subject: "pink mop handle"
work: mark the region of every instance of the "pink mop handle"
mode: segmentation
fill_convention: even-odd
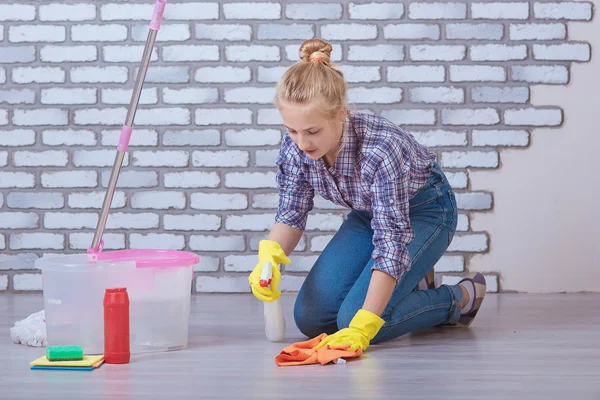
[[[133,128],[123,124],[120,137],[118,144],[117,151],[122,152],[126,152],[129,144]]]
[[[155,4],[153,13],[152,18],[150,24],[150,28],[157,31],[160,29],[160,25],[162,20],[164,11],[167,1],[168,0],[157,0]]]

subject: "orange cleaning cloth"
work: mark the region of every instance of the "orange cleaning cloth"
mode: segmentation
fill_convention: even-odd
[[[328,336],[324,333],[309,340],[295,343],[285,348],[275,357],[275,361],[278,366],[291,366],[315,364],[319,363],[324,365],[339,358],[355,358],[362,356],[362,350],[359,348],[354,351],[348,350],[349,346],[337,347],[325,346],[319,349],[315,349],[319,343]]]

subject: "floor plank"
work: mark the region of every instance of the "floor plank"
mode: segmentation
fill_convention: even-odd
[[[28,362],[44,354],[43,349],[13,344],[8,329],[17,321],[41,309],[42,301],[40,294],[1,294],[0,302],[0,398],[9,400],[26,399],[158,399],[167,398],[180,399],[392,399],[465,399],[504,398],[549,399],[553,398],[600,399],[600,314],[597,308],[600,303],[600,294],[563,294],[541,295],[512,294],[488,295],[476,321],[470,329],[435,329],[414,333],[382,345],[371,346],[362,358],[344,365],[277,367],[273,357],[289,343],[305,339],[292,324],[293,295],[282,296],[286,313],[288,332],[285,343],[270,343],[265,338],[262,322],[262,304],[249,295],[196,295],[192,297],[189,348],[184,351],[134,356],[130,364],[122,366],[106,365],[92,372],[30,371]]]

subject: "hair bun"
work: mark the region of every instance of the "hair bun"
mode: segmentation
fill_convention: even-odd
[[[331,61],[330,59],[331,53],[333,49],[331,44],[320,39],[311,39],[304,41],[300,47],[300,59],[305,62],[310,62],[316,58],[320,59],[325,65],[330,65]]]

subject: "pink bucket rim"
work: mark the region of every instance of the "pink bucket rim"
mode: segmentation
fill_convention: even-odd
[[[136,268],[165,268],[188,267],[199,263],[199,256],[190,252],[171,250],[149,249],[129,249],[123,250],[101,252],[97,253],[97,261],[113,261],[117,262],[126,261],[136,261]]]

